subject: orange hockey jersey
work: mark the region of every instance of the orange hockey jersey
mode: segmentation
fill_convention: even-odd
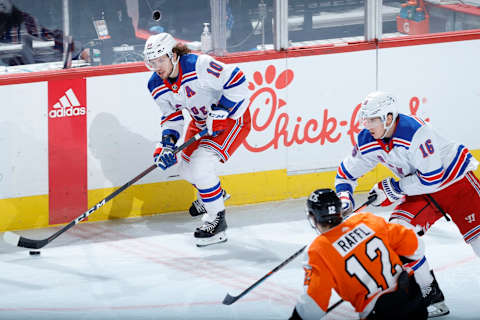
[[[403,268],[399,256],[405,256],[412,259],[419,259],[424,255],[423,246],[414,231],[398,224],[388,223],[382,218],[369,213],[360,213],[352,216],[339,225],[320,235],[313,241],[308,250],[308,262],[305,266],[305,278],[304,283],[306,291],[295,307],[308,318],[307,314],[322,316],[328,307],[332,288],[345,300],[350,302],[362,318],[371,312],[378,297],[383,293],[395,290],[398,277]]]

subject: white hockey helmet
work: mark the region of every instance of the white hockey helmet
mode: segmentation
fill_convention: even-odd
[[[395,121],[398,115],[397,106],[397,99],[392,94],[384,92],[379,91],[375,91],[367,95],[367,96],[362,103],[359,112],[359,119],[361,124],[364,124],[368,119],[379,118],[385,128],[386,132],[391,128]],[[387,126],[387,114],[392,114],[393,121]]]
[[[160,57],[166,55],[173,61],[173,54],[172,49],[177,45],[177,41],[168,33],[159,33],[151,36],[147,39],[144,50],[144,58],[145,64],[149,70],[155,71],[155,67],[152,65],[151,61]]]

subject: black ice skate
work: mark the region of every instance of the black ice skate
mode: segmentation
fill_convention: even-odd
[[[196,199],[198,200],[193,201],[191,207],[189,208],[189,212],[191,215],[193,217],[205,214],[207,212],[204,206],[202,201],[200,199]],[[224,190],[222,190],[222,194],[224,201],[228,200],[231,196]]]
[[[227,224],[225,218],[225,209],[224,211],[219,212],[213,222],[204,222],[204,224],[197,228],[195,232],[194,231],[194,236],[197,247],[202,247],[207,246],[213,244],[225,242],[227,241],[225,230],[227,229]]]
[[[444,296],[442,292],[439,287],[432,270],[430,272],[434,279],[427,289],[422,291],[428,311],[428,318],[432,318],[441,316],[449,314],[449,310],[444,301]]]

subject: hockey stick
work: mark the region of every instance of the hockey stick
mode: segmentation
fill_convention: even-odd
[[[245,295],[257,286],[267,278],[287,264],[293,260],[299,255],[303,252],[307,245],[306,245],[285,260],[279,265],[266,274],[252,285],[237,296],[231,296],[228,292],[224,299],[222,303],[226,305],[230,305],[232,304]]]
[[[266,279],[293,260],[304,251],[307,246],[307,244],[300,249],[281,263],[276,267],[266,274],[245,290],[237,296],[233,296],[227,293],[222,303],[226,305],[231,305],[256,287]],[[362,210],[376,199],[376,194],[374,197],[370,196],[367,201],[354,211],[355,212]],[[341,300],[331,307],[334,308],[344,300]],[[329,308],[327,312],[331,309]]]
[[[451,220],[447,215],[447,214],[434,198],[429,194],[425,194],[425,195],[430,201],[433,205],[435,207],[440,211],[447,221],[451,221]]]
[[[3,237],[4,241],[14,246],[15,246],[33,249],[40,249],[83,220],[105,204],[130,186],[155,169],[158,165],[153,164],[138,175],[110,194],[105,198],[86,211],[81,215],[47,238],[39,240],[30,239],[20,236],[13,232],[8,231],[4,233]],[[207,129],[204,129],[174,150],[175,155],[199,139],[207,133]]]

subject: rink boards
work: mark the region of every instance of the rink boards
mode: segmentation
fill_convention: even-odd
[[[236,63],[244,70],[249,82],[252,131],[245,142],[228,163],[219,168],[223,186],[233,196],[226,205],[237,205],[301,197],[320,187],[332,187],[337,164],[352,150],[354,136],[359,127],[355,120],[361,98],[377,88],[395,93],[399,99],[400,111],[427,119],[444,135],[464,144],[480,159],[480,140],[474,130],[479,119],[480,89],[478,85],[480,38],[478,32],[436,36],[414,39],[388,39],[376,48],[374,42],[315,48],[295,48],[286,52],[269,52],[223,58],[226,63]],[[70,221],[151,165],[153,148],[160,135],[160,114],[146,87],[150,74],[140,63],[126,66],[80,69],[68,72],[49,72],[32,75],[0,77],[0,95],[2,99],[2,111],[0,147],[4,156],[0,158],[0,231],[43,227]],[[195,196],[193,188],[179,177],[174,166],[166,172],[157,169],[90,216],[89,221],[140,216],[186,210]],[[382,166],[359,180],[358,191],[368,191],[373,183],[391,173]]]

